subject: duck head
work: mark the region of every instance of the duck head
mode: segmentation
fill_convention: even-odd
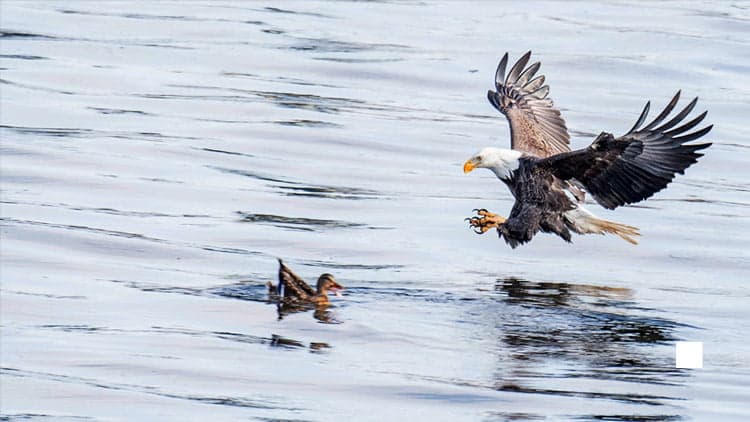
[[[320,276],[317,283],[317,293],[326,296],[328,291],[334,292],[338,295],[339,290],[344,290],[344,287],[339,284],[331,274],[325,273]]]

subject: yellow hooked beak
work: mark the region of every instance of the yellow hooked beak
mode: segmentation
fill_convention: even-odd
[[[472,159],[465,161],[463,168],[463,171],[465,174],[470,172],[477,167],[474,160]]]

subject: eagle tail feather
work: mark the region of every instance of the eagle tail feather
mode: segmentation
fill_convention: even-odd
[[[580,234],[613,234],[632,244],[637,245],[638,243],[634,236],[640,236],[639,229],[636,227],[599,218],[585,209],[579,206],[579,207],[565,213],[565,219],[571,229]]]
[[[639,242],[631,236],[640,236],[639,229],[636,227],[601,219],[597,219],[592,223],[600,228],[602,234],[607,233],[614,234],[620,237],[624,240],[636,246]]]

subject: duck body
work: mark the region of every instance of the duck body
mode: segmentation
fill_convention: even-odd
[[[320,276],[314,289],[279,259],[278,285],[274,285],[270,281],[267,285],[269,289],[269,297],[282,303],[289,304],[325,304],[329,303],[328,296],[328,291],[337,292],[344,289],[335,279],[331,274],[325,273]]]

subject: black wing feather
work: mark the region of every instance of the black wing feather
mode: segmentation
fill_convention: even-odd
[[[697,103],[698,98],[696,97],[679,113],[669,121],[655,129],[654,130],[658,132],[663,132],[671,128],[676,124],[682,121],[693,109]]]
[[[691,129],[700,123],[707,115],[707,111],[705,111],[689,122],[679,127],[664,133],[668,137],[685,132]]]
[[[658,124],[665,118],[669,115],[676,105],[679,100],[681,93],[682,92],[678,90],[677,92],[670,102],[660,114],[649,124],[645,127],[639,130],[642,131],[646,131],[651,129]]]
[[[648,101],[645,106],[641,114],[635,124],[627,133],[631,133],[637,130],[637,128],[641,126],[647,117],[648,114],[650,109],[650,101]]]
[[[668,185],[674,178],[677,173],[681,174],[703,154],[697,152],[710,146],[711,143],[684,145],[685,143],[699,138],[705,135],[712,129],[712,125],[686,134],[704,119],[707,112],[701,114],[692,120],[674,129],[670,129],[680,123],[694,109],[697,98],[692,101],[671,120],[657,127],[672,111],[676,105],[680,95],[679,90],[667,106],[651,123],[640,129],[647,116],[649,108],[648,103],[639,117],[634,127],[626,134],[618,138],[604,132],[587,148],[553,156],[539,161],[539,165],[548,166],[555,175],[563,180],[574,179],[580,182],[604,208],[612,209],[625,204],[635,203],[648,198]]]

